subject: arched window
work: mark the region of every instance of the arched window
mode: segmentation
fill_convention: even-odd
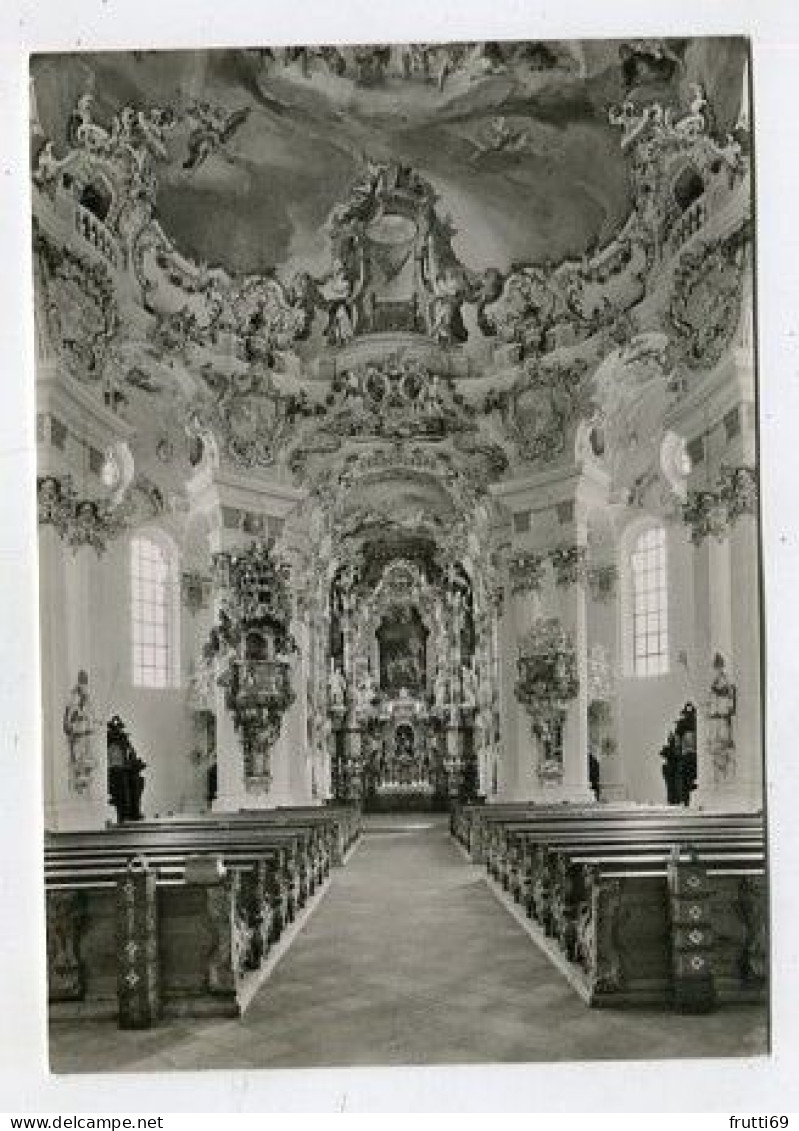
[[[628,644],[628,672],[636,676],[654,676],[668,673],[669,658],[667,562],[666,531],[661,524],[652,524],[637,533],[630,545],[628,565],[628,622],[625,634]]]
[[[150,534],[138,534],[131,541],[131,608],[133,685],[155,689],[175,686],[178,655],[176,601],[176,575],[175,554],[165,541]]]

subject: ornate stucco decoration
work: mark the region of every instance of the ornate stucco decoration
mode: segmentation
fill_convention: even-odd
[[[165,354],[175,354],[200,363],[215,354],[230,353],[241,362],[271,366],[279,354],[288,350],[305,331],[306,315],[302,307],[292,302],[293,294],[274,277],[257,277],[238,280],[218,270],[204,273],[199,280],[185,281],[186,294],[179,310],[158,312],[149,337],[153,346]]]
[[[745,272],[747,229],[745,224],[732,235],[684,253],[675,272],[668,317],[675,336],[673,342],[675,357],[690,369],[711,367],[719,361],[738,328]]]
[[[409,331],[425,334],[447,347],[467,341],[468,333],[461,310],[466,303],[476,304],[478,324],[485,335],[493,333],[493,327],[484,317],[485,306],[499,297],[503,277],[495,268],[477,273],[460,264],[451,244],[456,231],[449,220],[438,215],[434,187],[414,170],[394,162],[382,163],[368,158],[362,175],[351,188],[347,199],[335,207],[330,219],[332,271],[320,280],[304,280],[316,303],[325,309],[327,316],[326,336],[331,345],[344,345],[357,335],[385,331]]]
[[[74,550],[84,546],[91,546],[100,556],[107,548],[109,543],[141,522],[156,517],[163,511],[163,499],[157,487],[148,481],[139,482],[120,505],[114,505],[110,500],[84,497],[79,495],[70,477],[43,476],[37,480],[38,521],[40,526],[52,525],[64,541]]]
[[[638,237],[645,242],[651,260],[657,243],[666,234],[666,254],[676,251],[700,229],[711,214],[728,201],[748,175],[748,159],[742,151],[740,142],[729,135],[722,139],[716,136],[713,127],[714,115],[703,86],[693,83],[689,103],[681,112],[657,102],[639,104],[630,100],[608,111],[609,122],[622,133],[622,148],[630,154],[633,187],[636,200],[635,227]]]
[[[393,356],[349,370],[336,377],[333,382],[334,402],[325,416],[324,428],[343,436],[402,438],[419,436],[428,439],[441,439],[450,434],[466,430],[475,431],[474,412],[457,392],[453,380],[430,372],[418,360]]]
[[[607,701],[612,699],[615,693],[615,676],[608,648],[600,643],[593,643],[590,648],[587,659],[588,700]]]
[[[563,455],[580,418],[592,415],[593,405],[587,364],[582,359],[566,365],[528,365],[523,376],[517,383],[511,395],[511,408],[508,431],[523,461],[535,464],[546,462]]]
[[[511,593],[515,595],[539,591],[543,583],[546,559],[544,555],[527,552],[512,552],[508,558],[508,565]]]
[[[213,576],[220,596],[218,618],[204,649],[205,661],[216,665],[218,683],[225,688],[225,700],[241,738],[246,782],[251,785],[268,788],[271,781],[270,750],[279,737],[283,715],[295,699],[288,657],[298,649],[290,630],[292,609],[288,567],[276,559],[268,542],[255,542],[246,550],[235,553],[216,553],[213,558]]]
[[[573,642],[557,619],[538,619],[520,642],[517,664],[517,680],[514,690],[516,698],[526,709],[531,719],[533,731],[540,744],[541,753],[538,766],[538,775],[542,781],[553,783],[563,781],[563,754],[562,731],[568,705],[579,694],[579,683],[576,652]]]
[[[587,547],[583,545],[571,545],[554,548],[548,555],[553,567],[556,585],[563,587],[576,584],[581,584],[585,582],[587,573]]]
[[[499,338],[515,351],[517,359],[540,357],[562,348],[577,348],[599,334],[614,336],[644,295],[650,274],[663,259],[687,244],[746,181],[749,165],[738,141],[729,136],[719,140],[711,130],[712,113],[703,89],[695,87],[689,104],[681,114],[654,102],[644,106],[631,100],[609,109],[609,122],[622,132],[622,148],[630,156],[633,205],[628,221],[610,242],[583,260],[552,265],[521,266],[508,274],[500,299],[486,309],[486,317],[496,329]]]
[[[50,339],[69,374],[83,383],[95,383],[101,381],[113,341],[119,330],[119,315],[112,279],[106,266],[79,255],[67,246],[56,245],[33,218],[34,258],[38,269],[37,280]]]
[[[691,541],[699,546],[709,535],[721,540],[726,536],[730,528],[743,516],[756,516],[758,506],[758,485],[756,469],[744,466],[738,467],[722,467],[716,487],[703,490],[689,490],[687,500],[682,506],[682,517],[690,532]]]
[[[208,434],[213,436],[220,457],[229,460],[236,468],[249,469],[271,466],[277,458],[281,445],[290,434],[297,416],[313,415],[313,408],[297,396],[282,394],[276,384],[272,373],[259,367],[236,367],[228,372],[209,367],[203,370],[204,403],[192,406],[189,427],[193,434]]]
[[[728,522],[735,523],[741,516],[756,516],[758,511],[759,486],[756,469],[745,466],[725,467],[720,468],[719,487],[719,494],[726,507]]]

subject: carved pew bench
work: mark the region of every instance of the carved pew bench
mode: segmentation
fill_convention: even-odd
[[[587,881],[593,867],[611,867],[640,872],[652,870],[660,874],[675,850],[671,845],[653,842],[630,845],[599,845],[577,849],[550,848],[546,850],[549,881],[542,909],[541,926],[560,943],[568,958],[573,958],[578,920],[584,910],[588,897]],[[752,843],[718,842],[710,841],[693,843],[691,849],[698,862],[708,868],[722,867],[726,865],[746,867],[764,867],[764,854],[762,844]]]
[[[46,852],[69,850],[73,852],[96,850],[102,852],[125,852],[129,855],[198,852],[258,851],[277,847],[282,850],[285,862],[284,875],[289,894],[289,919],[303,905],[311,889],[322,881],[324,868],[314,855],[310,830],[277,828],[229,829],[223,826],[211,827],[205,824],[194,827],[172,823],[139,823],[135,826],[113,828],[102,832],[57,834],[55,838],[48,838]]]
[[[541,878],[537,873],[541,860],[541,852],[548,845],[587,845],[603,842],[618,841],[632,846],[642,840],[670,843],[695,838],[738,839],[763,843],[762,821],[749,822],[714,817],[660,820],[652,815],[641,817],[628,814],[627,819],[599,817],[576,825],[563,823],[546,825],[538,822],[535,827],[511,825],[505,829],[503,846],[493,860],[493,871],[518,901],[529,904],[534,887]]]
[[[727,846],[742,851],[750,850],[763,852],[763,836],[746,832],[729,833],[724,830],[668,829],[652,828],[636,835],[630,830],[599,830],[575,839],[573,834],[551,834],[545,843],[527,842],[522,862],[511,883],[515,896],[525,907],[527,914],[549,929],[551,924],[551,898],[559,879],[558,869],[562,867],[562,858],[575,854],[591,852],[621,855],[644,851],[665,853],[675,842],[686,841],[709,848],[716,846],[723,850]]]
[[[579,971],[584,999],[594,1006],[672,1005],[674,1000],[674,948],[676,930],[670,917],[667,865],[626,865],[615,862],[585,865],[585,899],[580,907],[575,930],[573,968]],[[765,953],[766,892],[764,868],[730,863],[706,868],[709,886],[695,942],[706,949],[715,1001],[740,1003],[764,1000],[765,991]]]
[[[272,883],[277,893],[281,925],[292,920],[300,903],[301,886],[300,875],[293,856],[293,844],[284,838],[277,838],[272,844],[254,844],[247,839],[217,838],[209,842],[197,837],[163,843],[157,838],[112,837],[107,844],[93,834],[88,842],[75,843],[75,837],[82,834],[70,834],[70,843],[49,844],[45,851],[45,875],[51,875],[58,866],[79,869],[83,864],[93,869],[101,864],[121,866],[131,857],[141,855],[156,862],[159,867],[175,862],[179,865],[186,856],[205,852],[222,855],[233,862],[246,862],[262,859],[271,861],[270,871]]]
[[[268,944],[264,937],[269,919],[254,914],[253,893],[259,886],[254,867],[237,866],[202,878],[179,878],[172,867],[153,872],[152,904],[138,926],[126,932],[120,909],[129,869],[121,869],[111,879],[107,868],[94,873],[86,867],[77,878],[50,880],[46,889],[49,999],[52,1018],[118,1016],[124,1025],[123,997],[139,983],[149,982],[154,997],[143,1025],[152,1024],[159,1016],[206,1015],[236,1016],[243,1010],[247,978],[257,968]]]

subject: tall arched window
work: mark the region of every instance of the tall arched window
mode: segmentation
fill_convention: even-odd
[[[163,688],[174,686],[177,652],[175,601],[175,554],[165,543],[151,534],[138,534],[131,541],[131,607],[133,684],[140,687]]]
[[[630,673],[639,677],[667,674],[669,654],[668,617],[667,555],[665,528],[659,524],[648,525],[636,535],[631,545],[629,556],[629,617],[627,636],[630,647]]]

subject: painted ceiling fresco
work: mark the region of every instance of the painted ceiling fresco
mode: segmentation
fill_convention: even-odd
[[[135,428],[134,460],[157,481],[180,485],[204,448],[237,469],[280,475],[324,497],[334,483],[410,482],[421,471],[460,486],[462,502],[508,472],[574,458],[576,442],[584,457],[602,461],[628,492],[639,488],[661,441],[667,404],[690,389],[692,374],[717,363],[738,325],[750,234],[750,149],[744,101],[747,44],[737,39],[295,48],[35,57],[31,63],[35,266],[38,322],[69,375],[121,414]],[[423,509],[410,488],[391,520],[434,535],[450,504],[429,496]],[[350,503],[364,529],[381,498],[353,489]]]
[[[107,123],[124,104],[168,107],[178,116],[202,101],[232,127],[226,141],[202,160],[192,156],[192,121],[167,138],[167,159],[159,168],[159,216],[179,246],[191,257],[247,274],[290,261],[311,271],[323,267],[327,250],[322,225],[359,174],[365,154],[378,161],[393,160],[420,170],[443,199],[456,229],[455,248],[468,266],[506,269],[514,262],[561,260],[607,241],[627,216],[631,201],[627,163],[608,119],[608,107],[630,96],[678,103],[698,73],[708,82],[707,58],[712,60],[713,110],[730,126],[740,97],[741,40],[668,43],[671,56],[661,66],[643,59],[625,69],[623,46],[616,42],[486,45],[463,49],[441,82],[442,69],[453,49],[407,52],[395,46],[384,69],[370,73],[354,49],[320,51],[288,63],[281,51],[148,52],[34,59],[33,68],[42,123],[47,136],[64,146],[70,113],[86,89],[94,91],[96,120]]]

